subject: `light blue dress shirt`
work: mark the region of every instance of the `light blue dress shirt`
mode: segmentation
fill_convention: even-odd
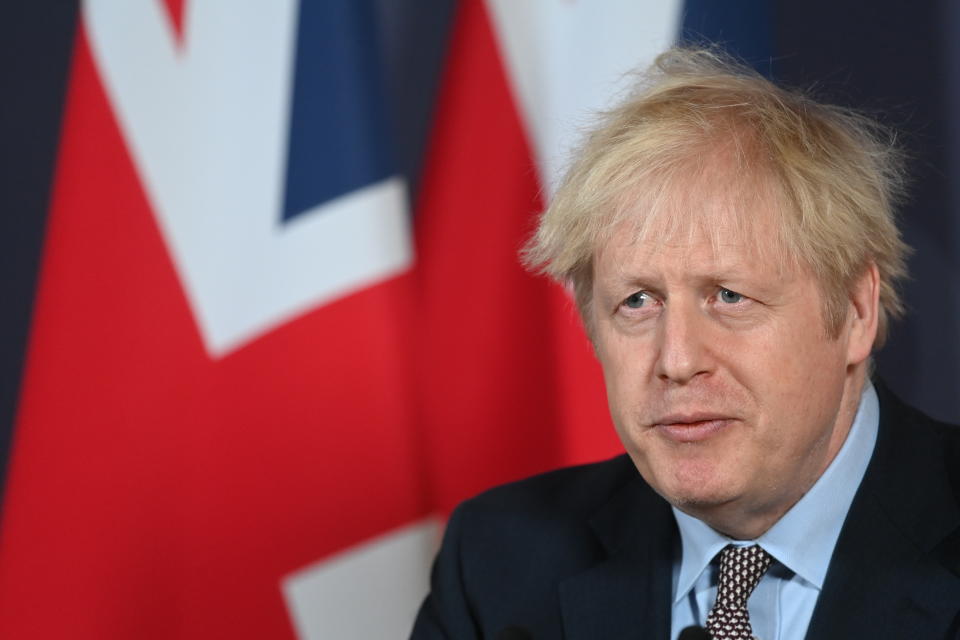
[[[717,570],[710,563],[726,544],[746,545],[759,544],[775,558],[774,562],[749,599],[748,608],[754,635],[761,640],[804,640],[825,577],[834,548],[847,513],[873,452],[879,424],[879,404],[875,390],[868,380],[849,434],[834,460],[809,491],[777,522],[756,540],[735,541],[717,532],[704,523],[674,508],[674,513],[680,532],[681,543],[674,565],[674,581],[671,638],[676,639],[681,630],[691,625],[705,625],[707,615],[716,598]]]

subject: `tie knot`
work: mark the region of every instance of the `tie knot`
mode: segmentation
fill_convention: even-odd
[[[707,627],[715,639],[748,639],[753,636],[746,605],[748,598],[772,563],[772,557],[758,545],[743,547],[729,545],[720,552],[720,569],[716,603],[707,618]]]
[[[758,545],[753,545],[748,547],[729,545],[720,552],[720,572],[718,588],[718,602],[722,602],[724,606],[731,608],[738,608],[745,607],[747,600],[772,562],[772,557]]]
[[[745,606],[748,598],[769,568],[773,558],[757,544],[747,547],[737,547],[729,543],[720,553],[720,585],[717,591],[722,594],[725,590],[728,596],[735,599],[736,603],[731,606]]]

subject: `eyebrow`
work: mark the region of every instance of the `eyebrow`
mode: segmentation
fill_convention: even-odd
[[[732,265],[726,268],[712,270],[701,273],[684,273],[684,280],[692,280],[698,283],[711,283],[723,281],[753,279],[753,276],[749,275],[743,265]],[[638,272],[630,273],[625,268],[614,273],[611,277],[599,278],[602,282],[616,284],[626,284],[632,286],[641,286],[650,285],[654,287],[653,283],[663,279],[659,276]]]
[[[738,265],[725,269],[713,270],[704,273],[686,274],[684,280],[691,283],[696,287],[727,284],[735,289],[739,286],[746,286],[752,291],[769,295],[776,286],[782,283],[781,275],[775,271],[770,272],[768,277],[757,278],[755,274],[748,274],[742,266]],[[640,273],[631,274],[621,271],[610,277],[597,279],[598,284],[611,295],[628,290],[645,290],[655,293],[662,293],[663,287],[662,278]]]

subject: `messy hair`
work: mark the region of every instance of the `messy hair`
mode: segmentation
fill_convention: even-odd
[[[679,224],[678,198],[690,200],[690,179],[722,171],[740,198],[758,197],[765,192],[777,205],[779,236],[777,254],[811,270],[824,293],[823,318],[829,336],[838,336],[846,316],[850,290],[872,262],[879,268],[879,307],[877,348],[885,341],[890,320],[904,312],[896,284],[906,276],[907,248],[896,225],[894,210],[904,188],[903,161],[892,134],[871,119],[847,109],[822,104],[799,92],[778,87],[758,73],[714,49],[673,48],[659,56],[624,103],[604,115],[598,127],[585,140],[521,256],[527,266],[573,287],[575,299],[589,330],[593,283],[593,259],[615,229],[628,222],[639,238],[652,228]]]

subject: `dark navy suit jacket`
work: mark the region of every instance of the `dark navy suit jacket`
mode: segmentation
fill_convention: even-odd
[[[644,482],[626,455],[605,462],[557,471],[490,491],[461,505],[452,516],[432,574],[432,592],[421,607],[412,635],[415,640],[497,638],[506,628],[519,626],[533,639],[600,640],[636,639],[669,640],[671,611],[672,563],[680,539],[669,505]],[[806,637],[815,640],[904,639],[960,639],[960,434],[956,428],[936,422],[905,405],[879,385],[881,416],[876,449],[843,526]]]

